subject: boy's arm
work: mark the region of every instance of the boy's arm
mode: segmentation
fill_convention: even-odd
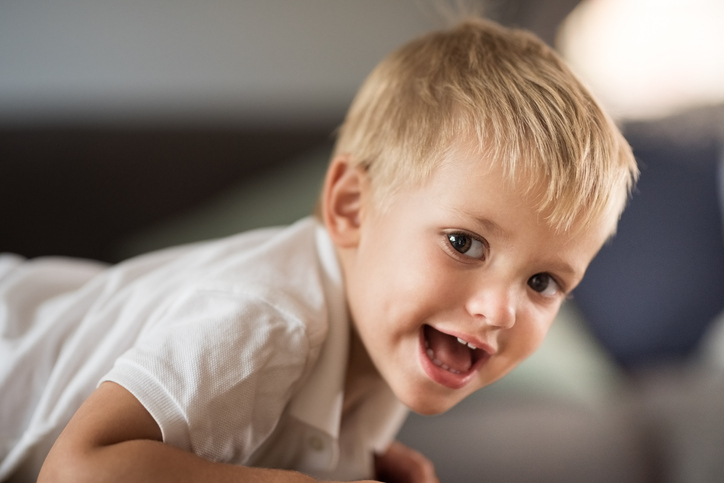
[[[194,454],[161,442],[161,431],[154,419],[133,395],[121,386],[111,382],[104,382],[99,387],[80,408],[63,431],[48,455],[39,475],[38,482],[112,482],[116,481],[153,482],[192,482],[197,481],[234,482],[250,481],[267,482],[315,482],[313,478],[296,472],[245,467],[208,461]]]

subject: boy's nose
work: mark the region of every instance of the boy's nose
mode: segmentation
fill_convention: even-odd
[[[471,315],[477,318],[483,317],[486,324],[495,327],[506,329],[512,328],[516,321],[515,296],[510,289],[500,287],[496,288],[489,287],[478,290],[469,298],[466,308]]]

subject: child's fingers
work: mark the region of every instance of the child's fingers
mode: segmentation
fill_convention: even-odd
[[[385,453],[381,455],[375,455],[375,462],[377,474],[377,478],[387,483],[440,483],[435,471],[434,465],[429,459],[414,449],[410,448],[399,442],[393,442]]]

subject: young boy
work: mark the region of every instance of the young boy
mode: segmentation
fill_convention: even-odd
[[[618,130],[554,53],[533,36],[473,18],[451,30],[429,34],[394,52],[375,69],[359,92],[342,127],[325,182],[316,219],[305,219],[286,229],[264,229],[225,239],[161,251],[110,267],[59,259],[24,260],[9,256],[0,259],[1,332],[0,403],[2,429],[0,479],[34,477],[43,461],[39,481],[298,481],[362,479],[376,476],[391,481],[436,481],[431,464],[421,455],[392,441],[408,410],[437,415],[508,372],[538,347],[566,295],[579,283],[590,261],[614,230],[638,171],[630,151]]]

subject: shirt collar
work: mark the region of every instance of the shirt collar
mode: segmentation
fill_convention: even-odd
[[[318,258],[320,262],[328,312],[328,332],[317,360],[307,381],[290,403],[290,415],[304,423],[320,430],[337,440],[339,436],[343,402],[344,386],[349,348],[349,318],[346,305],[341,271],[334,246],[325,229],[318,223],[315,234]]]

